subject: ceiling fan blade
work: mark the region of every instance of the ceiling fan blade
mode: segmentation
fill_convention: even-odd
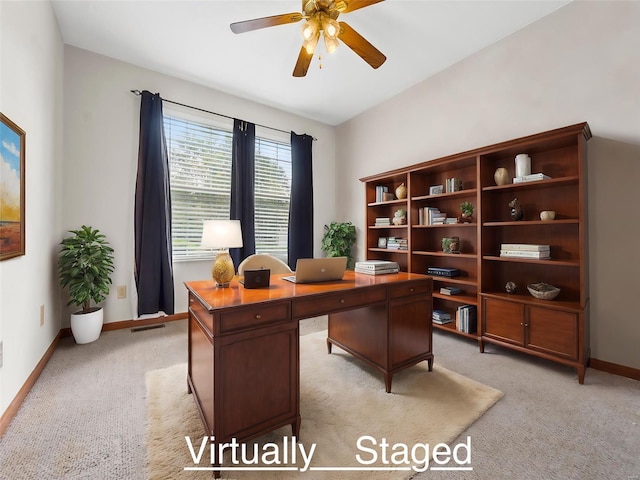
[[[266,17],[232,23],[230,27],[233,32],[237,34],[268,27],[286,24],[295,23],[303,19],[302,13],[294,12],[292,13],[284,14]]]
[[[293,73],[293,77],[302,77],[306,76],[309,67],[319,38],[319,32],[315,37],[309,40],[308,44],[303,44],[300,51]]]
[[[336,2],[336,6],[337,10],[341,13],[347,13],[366,7],[367,7],[381,2],[385,0],[341,0]]]
[[[376,69],[382,65],[386,60],[386,56],[383,54],[350,26],[344,22],[338,22],[341,28],[338,37],[341,40],[372,67]]]

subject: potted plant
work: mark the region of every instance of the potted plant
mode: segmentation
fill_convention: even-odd
[[[467,223],[472,221],[472,216],[474,211],[474,207],[470,202],[466,201],[462,203],[461,203],[460,207],[461,213],[461,219],[460,223]]]
[[[329,257],[347,256],[347,268],[353,268],[353,259],[351,253],[352,248],[356,240],[356,230],[354,225],[350,222],[331,222],[329,226],[324,226],[325,233],[322,239],[321,248],[324,253]]]
[[[109,287],[113,270],[113,249],[109,246],[105,236],[96,229],[83,225],[80,229],[68,231],[74,235],[64,239],[60,244],[61,248],[59,253],[58,266],[60,285],[68,290],[70,299],[67,305],[75,305],[83,308],[79,311],[71,314],[71,329],[77,343],[81,344],[93,342],[99,337],[103,323],[103,308],[96,306],[91,308],[91,301],[97,304],[103,301],[109,293]]]

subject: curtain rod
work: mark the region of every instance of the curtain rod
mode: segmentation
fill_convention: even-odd
[[[188,108],[200,111],[206,113],[210,114],[215,115],[229,119],[234,120],[234,117],[207,110],[197,107],[189,105],[166,99],[161,97],[163,101]],[[291,132],[272,127],[259,124],[254,124],[257,126],[288,134],[292,133]],[[141,91],[136,89],[132,89],[131,92],[137,96],[139,96],[143,93]],[[317,140],[314,136],[313,141]]]

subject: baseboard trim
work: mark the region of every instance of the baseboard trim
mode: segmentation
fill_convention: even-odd
[[[636,380],[640,380],[640,369],[638,369],[605,361],[592,358],[589,361],[588,366],[597,370],[603,371],[607,373],[613,374],[629,378]]]
[[[0,438],[2,437],[38,378],[51,357],[61,338],[67,337],[72,335],[70,328],[62,328],[32,372],[0,418]],[[188,318],[188,312],[140,320],[128,320],[109,323],[103,325],[102,331],[108,331],[143,326],[159,324]]]
[[[159,324],[188,318],[188,313],[186,312],[140,320],[127,320],[107,323],[103,325],[102,332],[123,329]],[[61,329],[61,338],[73,335],[69,327]]]
[[[109,331],[144,326],[159,324],[179,320],[186,319],[189,313],[185,312],[176,314],[140,320],[130,320],[108,323],[103,325],[102,331]]]
[[[25,399],[47,364],[59,342],[62,337],[61,332],[59,332],[43,356],[25,382],[14,398],[0,418],[0,438],[3,436],[8,427],[20,408]]]

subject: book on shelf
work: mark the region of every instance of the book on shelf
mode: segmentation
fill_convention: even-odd
[[[435,267],[427,267],[427,274],[429,275],[438,276],[451,278],[456,277],[461,275],[461,271],[457,268]]]
[[[445,189],[446,193],[456,192],[457,191],[461,191],[462,189],[462,180],[459,178],[454,177],[452,178],[447,178],[445,182]]]
[[[404,238],[394,237],[388,237],[387,240],[387,249],[394,250],[408,250],[408,240]]]
[[[385,269],[375,270],[370,270],[357,267],[354,268],[356,269],[354,269],[356,273],[360,273],[368,275],[379,275],[397,273],[400,271],[398,267]]]
[[[398,270],[399,266],[397,262],[384,260],[367,260],[365,261],[357,261],[355,265],[356,268],[365,269],[371,271],[385,270],[394,268]]]
[[[383,185],[378,185],[375,187],[376,197],[376,202],[382,202],[384,197],[383,198],[384,193],[388,193],[388,187]]]
[[[551,179],[552,178],[542,173],[533,173],[535,174],[531,174],[523,176],[518,176],[513,178],[513,183],[523,183],[533,181],[535,181]]]
[[[457,308],[455,319],[455,323],[456,329],[464,333],[475,333],[477,329],[477,310],[476,306],[472,305],[462,305]]]
[[[500,250],[500,257],[528,258],[531,259],[550,259],[550,251],[535,251],[513,250]]]
[[[392,201],[395,199],[395,195],[393,193],[385,192],[382,195],[382,200],[383,202]]]
[[[432,320],[434,323],[443,324],[449,323],[453,321],[452,317],[451,317],[450,313],[447,312],[442,310],[433,310],[432,316]]]
[[[445,286],[440,288],[440,293],[444,295],[457,295],[462,293],[462,289],[455,287],[449,286]]]
[[[391,222],[390,218],[386,217],[376,217],[375,221],[374,226],[390,226],[391,224]]]
[[[550,245],[542,244],[535,244],[513,243],[502,243],[501,246],[501,250],[509,250],[528,251],[532,251],[536,252],[541,251],[550,251]]]
[[[453,322],[454,321],[450,318],[446,319],[438,319],[434,318],[433,317],[432,322],[437,324],[442,325],[448,324]]]

